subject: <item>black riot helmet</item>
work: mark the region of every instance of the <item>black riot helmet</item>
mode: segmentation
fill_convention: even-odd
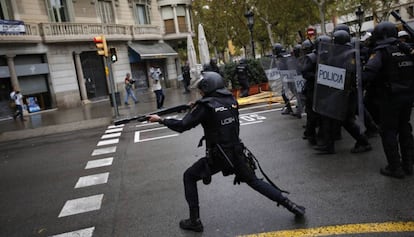
[[[284,50],[283,46],[279,43],[275,43],[273,46],[273,55],[279,55],[283,53],[284,51]]]
[[[218,73],[210,71],[204,71],[206,72],[202,72],[202,77],[197,86],[197,88],[201,90],[206,95],[208,95],[214,92],[216,92],[223,95],[231,95],[231,92],[226,88],[225,83],[221,75]]]
[[[379,41],[384,40],[390,38],[397,38],[398,36],[398,30],[396,26],[392,23],[387,21],[382,21],[384,22],[381,22],[374,28],[373,35],[376,41]]]
[[[302,49],[305,54],[311,53],[314,48],[314,45],[311,40],[307,39],[308,40],[303,41],[301,47],[302,45]]]
[[[344,30],[338,30],[334,32],[332,37],[335,44],[344,45],[350,42],[351,40],[350,36],[348,32]]]
[[[322,35],[318,37],[317,37],[314,44],[315,44],[315,49],[317,52],[319,44],[322,42],[326,43],[330,43],[332,41],[331,37],[330,37],[326,35]]]
[[[350,30],[349,26],[348,26],[345,24],[339,24],[335,26],[333,32],[340,31],[338,30],[343,30],[347,32],[349,34],[350,34]]]
[[[293,53],[295,57],[300,57],[302,47],[301,44],[296,44],[298,45],[295,45],[293,49]]]

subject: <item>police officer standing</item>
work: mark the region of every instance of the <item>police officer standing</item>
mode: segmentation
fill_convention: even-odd
[[[364,83],[375,83],[378,90],[378,95],[380,115],[380,133],[383,147],[388,164],[386,167],[379,169],[382,175],[401,179],[406,175],[413,175],[414,143],[410,121],[412,106],[414,99],[414,80],[412,76],[414,72],[414,67],[413,56],[409,54],[411,51],[408,45],[403,43],[398,40],[398,32],[396,26],[390,22],[380,22],[374,29],[373,35],[376,41],[376,46],[374,49],[374,53],[364,67],[363,76]]]
[[[285,207],[297,216],[303,216],[305,213],[305,208],[294,203],[284,196],[280,190],[268,183],[256,177],[254,170],[246,161],[245,156],[243,152],[244,146],[239,137],[239,130],[240,128],[238,106],[237,102],[225,85],[224,81],[219,73],[211,72],[203,72],[202,77],[197,86],[203,99],[196,101],[191,111],[182,120],[174,119],[164,119],[156,115],[149,115],[149,122],[158,122],[177,132],[183,132],[201,124],[204,130],[204,135],[200,143],[205,139],[206,147],[206,156],[200,159],[184,172],[184,181],[185,197],[189,206],[190,214],[190,219],[185,219],[180,221],[180,228],[197,232],[203,232],[203,226],[200,220],[199,209],[199,201],[197,187],[197,182],[203,180],[204,185],[211,183],[211,176],[221,171],[224,176],[232,174],[236,175],[235,182],[244,182],[252,188],[270,199]]]
[[[249,75],[249,70],[246,59],[241,59],[239,63],[236,68],[236,74],[239,84],[241,88],[241,93],[240,97],[245,97],[249,95],[249,79],[248,81]]]

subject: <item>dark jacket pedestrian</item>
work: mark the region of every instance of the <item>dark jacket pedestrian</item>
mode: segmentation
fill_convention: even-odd
[[[252,188],[270,199],[285,207],[297,216],[303,216],[305,212],[305,208],[297,205],[284,196],[281,191],[263,180],[256,177],[254,169],[247,161],[244,152],[244,146],[239,137],[239,132],[240,128],[238,106],[237,101],[227,89],[223,79],[218,73],[212,72],[203,72],[203,78],[197,86],[203,99],[196,101],[192,109],[182,120],[174,119],[164,119],[156,115],[149,115],[149,121],[154,122],[158,122],[177,132],[183,132],[193,128],[200,124],[204,130],[204,135],[200,142],[200,146],[205,139],[206,149],[206,156],[200,159],[184,172],[184,183],[185,195],[190,211],[190,218],[180,221],[180,228],[199,232],[203,231],[203,226],[200,220],[199,209],[199,200],[197,186],[197,182],[202,180],[205,185],[211,183],[211,176],[217,173],[222,172],[224,176],[236,174],[235,182],[244,182]]]
[[[186,62],[186,63],[182,68],[183,83],[184,87],[184,93],[190,93],[190,88],[189,90],[191,79],[191,70],[188,62]]]

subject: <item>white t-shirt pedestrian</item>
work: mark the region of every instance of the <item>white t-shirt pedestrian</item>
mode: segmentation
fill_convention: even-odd
[[[151,77],[153,80],[152,91],[161,90],[162,88],[161,84],[160,79],[162,75],[161,69],[160,68],[156,68],[152,67],[150,69],[150,73]]]
[[[13,90],[10,94],[10,99],[11,97],[14,101],[16,105],[22,105],[22,99],[23,97],[21,93],[17,93],[14,91]]]

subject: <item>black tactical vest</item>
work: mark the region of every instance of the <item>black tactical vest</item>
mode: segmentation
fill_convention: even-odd
[[[400,93],[410,93],[414,92],[414,79],[413,75],[414,71],[414,62],[412,58],[408,55],[404,53],[399,49],[398,45],[391,45],[385,48],[386,56],[386,60],[384,61],[385,73],[381,74],[386,78],[384,78],[385,86],[390,88],[393,94]]]
[[[210,117],[203,122],[202,124],[204,131],[206,142],[207,148],[215,147],[216,144],[220,144],[223,148],[232,146],[240,142],[239,137],[239,117],[237,101],[231,96],[224,97],[209,97],[201,99],[199,102],[205,104],[210,112]]]

